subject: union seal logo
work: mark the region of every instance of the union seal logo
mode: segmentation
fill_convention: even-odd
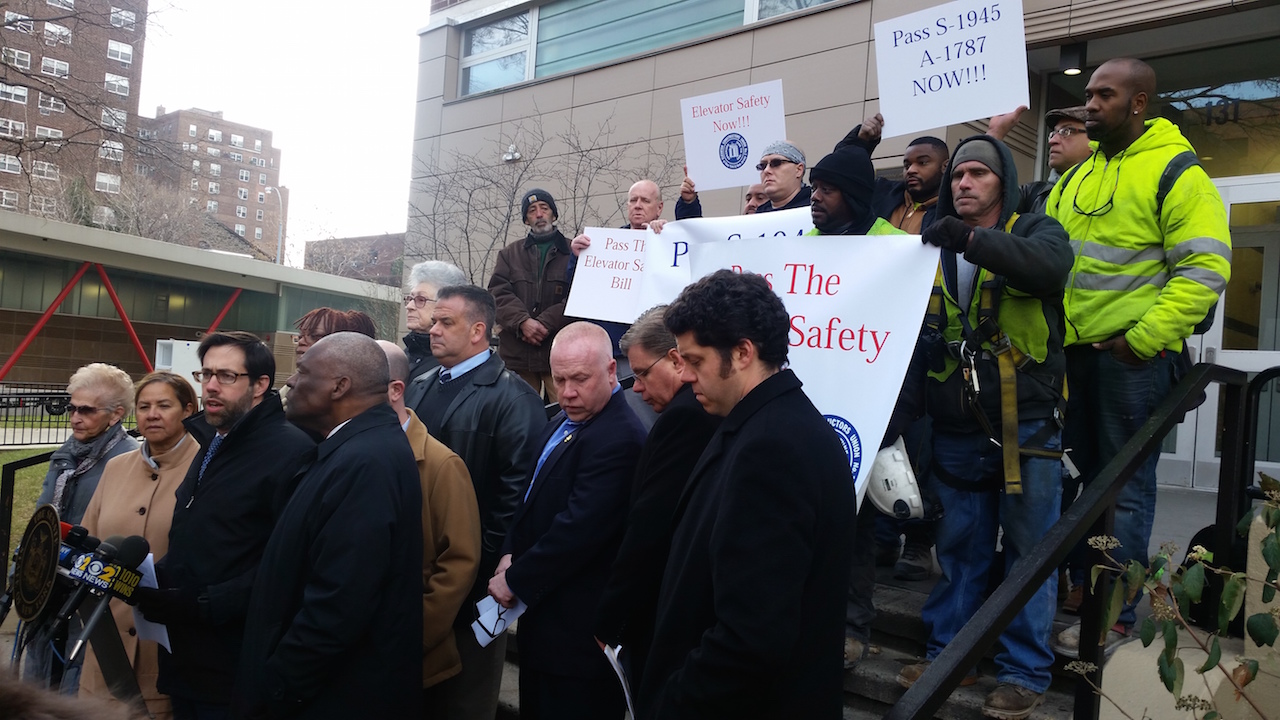
[[[748,144],[745,138],[737,133],[729,133],[722,140],[719,147],[719,156],[723,165],[730,170],[737,170],[746,163],[749,155]]]
[[[862,460],[862,448],[859,436],[853,425],[843,418],[835,415],[824,415],[824,417],[839,437],[848,458],[852,475],[856,479]]]

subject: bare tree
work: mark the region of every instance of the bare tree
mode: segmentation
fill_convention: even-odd
[[[554,194],[559,212],[558,226],[565,235],[572,236],[585,227],[615,225],[622,216],[627,188],[637,179],[649,178],[668,190],[679,186],[681,160],[671,141],[624,141],[616,137],[612,114],[592,129],[571,124],[555,135],[547,134],[539,113],[509,125],[484,150],[468,153],[453,149],[436,151],[429,157],[416,157],[405,250],[406,257],[444,260],[460,267],[478,285],[486,284],[499,250],[526,233],[520,214],[520,194],[533,187],[545,186]],[[563,149],[555,155],[546,152],[552,145]]]

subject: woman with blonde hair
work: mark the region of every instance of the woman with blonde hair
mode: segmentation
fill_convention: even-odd
[[[153,555],[158,559],[167,552],[170,527],[176,503],[175,492],[201,447],[187,432],[183,421],[197,410],[196,394],[187,380],[171,372],[160,371],[148,374],[137,384],[135,396],[138,429],[145,441],[137,451],[115,458],[108,463],[81,523],[93,535],[100,537],[111,535],[140,535],[148,541]],[[169,698],[157,692],[158,650],[155,642],[138,640],[131,606],[113,598],[111,608],[126,653],[130,659],[149,712],[156,718],[171,716]],[[95,655],[91,651],[86,658],[81,681],[81,694],[107,698],[111,697]]]

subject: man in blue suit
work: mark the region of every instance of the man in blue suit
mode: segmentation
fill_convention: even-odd
[[[489,584],[489,593],[506,608],[521,600],[529,607],[521,618],[517,639],[521,661],[519,697],[522,720],[606,720],[623,718],[625,706],[621,688],[593,636],[592,623],[625,527],[632,477],[646,435],[642,425],[628,405],[616,380],[616,366],[608,333],[594,323],[578,322],[563,328],[553,341],[550,358],[551,372],[562,410],[546,426],[538,444],[542,451],[529,479],[529,488],[508,532],[499,565]]]

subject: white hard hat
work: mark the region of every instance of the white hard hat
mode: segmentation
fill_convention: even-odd
[[[899,437],[892,445],[882,449],[878,452],[871,467],[866,496],[878,510],[892,517],[903,519],[923,517],[923,504],[918,483],[906,452],[903,439]]]

